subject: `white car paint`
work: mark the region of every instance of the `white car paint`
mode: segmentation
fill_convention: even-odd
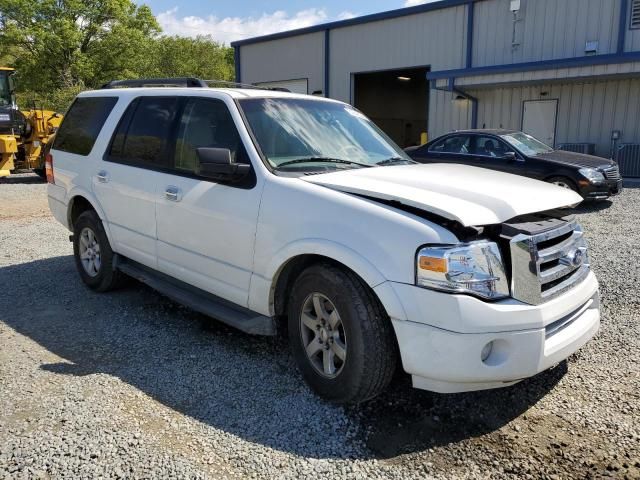
[[[223,89],[146,88],[87,92],[80,96],[115,96],[119,99],[87,158],[52,149],[55,185],[49,185],[49,203],[56,218],[70,229],[70,210],[76,197],[86,198],[98,212],[114,250],[158,270],[263,315],[274,315],[274,288],[282,268],[295,256],[309,254],[327,256],[353,270],[373,289],[393,322],[405,371],[412,375],[415,387],[447,392],[504,386],[543,370],[574,352],[596,332],[599,322],[598,285],[593,274],[577,287],[544,304],[533,306],[510,299],[489,303],[470,296],[449,294],[415,286],[415,261],[418,248],[429,243],[450,244],[460,242],[454,233],[437,223],[371,199],[374,198],[400,202],[470,226],[498,223],[522,214],[571,205],[582,199],[574,193],[530,179],[461,165],[394,166],[354,170],[297,178],[277,177],[263,163],[234,100],[243,97],[301,97],[281,92]],[[133,98],[146,95],[196,96],[221,99],[228,106],[257,176],[254,189],[235,189],[208,181],[129,167],[104,161],[103,156],[123,111]],[[562,334],[559,346],[544,340],[545,326],[577,311],[580,317]],[[503,362],[490,366],[481,361],[480,352],[489,340],[499,341]],[[163,194],[169,185],[179,188],[180,202],[169,204]],[[106,185],[96,179],[99,172],[108,174]]]
[[[466,226],[496,224],[524,214],[548,210],[579,203],[583,199],[575,192],[525,177],[458,164],[393,165],[384,169],[374,168],[353,170],[304,177],[306,181],[342,191],[389,200],[393,200],[434,213],[459,222]]]

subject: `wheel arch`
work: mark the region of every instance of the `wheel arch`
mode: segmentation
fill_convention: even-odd
[[[95,211],[102,222],[102,224],[108,239],[111,245],[114,245],[111,234],[106,221],[104,211],[101,209],[97,200],[92,194],[84,190],[78,189],[74,189],[69,194],[69,199],[67,209],[67,221],[69,229],[73,230],[74,223],[78,216],[84,211],[91,210]]]
[[[300,249],[286,249],[291,253],[285,256],[279,255],[272,262],[270,267],[272,272],[269,293],[269,309],[272,316],[281,319],[286,313],[288,294],[296,278],[307,268],[315,264],[325,262],[330,263],[355,274],[364,284],[368,286],[386,311],[390,318],[405,318],[404,311],[399,300],[391,288],[384,288],[388,281],[384,276],[374,265],[357,253],[347,247],[330,242],[314,243],[314,248]]]

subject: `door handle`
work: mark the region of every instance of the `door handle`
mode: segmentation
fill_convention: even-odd
[[[108,174],[106,171],[102,170],[97,173],[97,178],[100,183],[107,183],[108,181]]]
[[[180,195],[180,189],[176,187],[172,186],[168,186],[165,191],[164,194],[166,199],[174,202],[178,202],[181,200]]]

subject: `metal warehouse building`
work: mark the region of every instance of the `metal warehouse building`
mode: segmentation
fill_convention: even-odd
[[[593,152],[607,157],[620,150],[621,154],[640,156],[640,135],[640,0],[442,0],[437,2],[235,42],[236,81],[261,85],[286,87],[293,91],[326,96],[351,103],[365,113],[402,146],[419,143],[423,131],[431,138],[455,129],[472,128],[500,128],[523,129],[551,145]]]

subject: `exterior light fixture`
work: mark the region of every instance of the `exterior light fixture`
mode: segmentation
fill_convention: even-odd
[[[412,78],[403,76],[399,76],[396,78],[400,81],[407,82],[412,80],[410,79]]]

